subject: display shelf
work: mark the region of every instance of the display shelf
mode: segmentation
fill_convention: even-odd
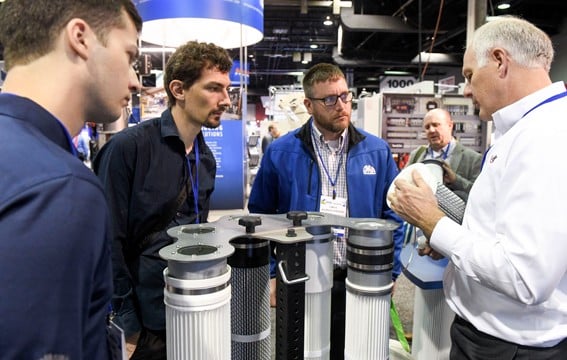
[[[423,129],[423,119],[428,111],[435,108],[443,108],[450,112],[454,123],[454,137],[466,147],[482,153],[487,147],[488,143],[487,126],[475,115],[472,100],[461,95],[448,95],[396,93],[383,93],[380,102],[382,106],[379,114],[380,136],[387,141],[400,168],[404,167],[409,157],[409,153],[421,145],[426,145],[427,141]]]

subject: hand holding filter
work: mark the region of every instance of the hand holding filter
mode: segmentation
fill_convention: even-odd
[[[413,179],[412,173],[413,175],[414,170],[419,172],[424,181],[431,189],[435,194],[439,182],[433,173],[429,170],[425,164],[421,163],[415,163],[404,167],[392,182],[389,188],[387,193],[387,197],[395,192],[396,187],[394,183],[399,179],[405,180],[406,181],[413,185],[416,185]],[[387,204],[391,207],[391,202],[387,199]]]
[[[463,200],[446,186],[443,183],[444,170],[443,169],[443,162],[438,160],[429,159],[422,162],[431,173],[436,177],[438,182],[436,190],[434,191],[437,198],[439,207],[449,218],[461,225],[466,204]]]
[[[436,195],[440,209],[451,219],[461,225],[465,211],[466,203],[462,199],[443,184],[439,184],[437,188]]]
[[[442,162],[435,160],[426,160],[422,163],[415,163],[408,166],[401,171],[391,184],[388,191],[388,195],[396,190],[394,183],[397,179],[403,179],[415,185],[412,175],[414,170],[418,171],[427,185],[430,187],[435,194],[440,208],[449,218],[461,225],[465,209],[466,203],[458,196],[443,184],[443,175]],[[389,207],[391,204],[387,200]]]

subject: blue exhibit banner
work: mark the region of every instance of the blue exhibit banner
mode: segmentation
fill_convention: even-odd
[[[262,0],[214,0],[200,1],[178,0],[133,0],[144,22],[140,38],[147,43],[176,48],[189,41],[196,41],[212,43],[227,49],[253,45],[261,41],[263,37],[264,25],[264,8]]]
[[[215,182],[215,189],[211,198],[210,210],[243,209],[245,200],[245,157],[244,153],[245,143],[244,129],[242,120],[228,120],[224,119],[218,128],[214,129],[203,128],[202,130],[205,140],[213,153],[217,162],[217,170]]]
[[[216,0],[198,1],[176,0],[133,0],[144,22],[145,21],[180,18],[198,18],[224,20],[247,25],[254,28],[263,33],[264,25],[264,9],[263,0]]]
[[[238,60],[234,60],[233,63],[232,67],[229,74],[231,85],[235,85],[236,86],[240,85],[240,80],[242,76],[242,84],[249,84],[249,65],[250,64],[246,63],[246,68],[243,68],[243,66],[241,66],[241,62]]]

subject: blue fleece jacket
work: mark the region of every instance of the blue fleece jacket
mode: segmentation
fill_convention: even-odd
[[[249,199],[248,208],[251,213],[270,214],[281,214],[290,211],[319,211],[321,188],[320,172],[313,147],[311,135],[312,118],[305,125],[275,140],[268,148],[262,159],[260,168],[256,176]],[[346,167],[349,217],[379,218],[386,219],[402,224],[402,220],[386,205],[386,197],[389,186],[398,173],[397,167],[387,143],[380,138],[349,125],[349,140]],[[394,261],[393,276],[394,280],[401,272],[401,263],[399,257],[403,243],[403,230],[401,226],[394,231]]]

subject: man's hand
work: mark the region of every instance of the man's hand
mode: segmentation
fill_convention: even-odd
[[[437,252],[427,244],[423,248],[419,248],[417,253],[421,256],[428,256],[432,258],[434,260],[439,260],[445,257],[441,254]]]
[[[446,215],[438,208],[437,200],[431,189],[423,179],[419,172],[414,170],[412,176],[414,184],[399,178],[394,182],[395,190],[387,197],[391,205],[391,209],[403,218],[407,222],[420,228],[428,239],[438,221]]]
[[[445,161],[442,162],[443,174],[443,180],[444,184],[449,185],[453,184],[456,180],[457,176],[455,172],[451,169],[450,165]]]
[[[137,332],[126,339],[126,350],[128,357],[132,357],[131,356],[134,352],[136,348],[138,339],[139,339],[140,332]]]

